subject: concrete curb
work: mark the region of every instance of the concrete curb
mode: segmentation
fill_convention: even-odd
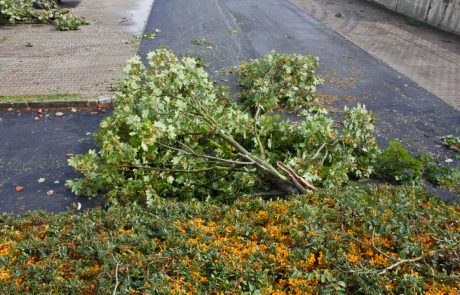
[[[11,108],[16,109],[39,108],[55,108],[78,107],[88,107],[104,105],[107,106],[112,104],[113,100],[113,96],[103,96],[97,99],[77,100],[53,100],[45,101],[9,102],[0,102],[0,110],[6,110]]]

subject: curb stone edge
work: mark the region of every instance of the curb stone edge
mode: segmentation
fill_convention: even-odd
[[[6,110],[10,108],[16,109],[37,108],[49,108],[72,107],[88,107],[100,105],[111,105],[113,101],[113,96],[102,96],[96,99],[78,100],[65,100],[31,101],[7,102],[0,102],[0,110]]]

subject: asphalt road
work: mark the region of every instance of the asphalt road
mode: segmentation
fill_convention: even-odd
[[[215,73],[223,68],[237,65],[242,61],[262,56],[271,51],[319,55],[321,61],[320,72],[327,81],[318,91],[338,98],[332,103],[338,110],[347,104],[351,105],[362,102],[375,112],[378,129],[377,135],[382,148],[390,139],[400,139],[412,152],[430,151],[438,155],[442,160],[453,157],[452,153],[440,145],[438,136],[460,133],[460,113],[393,69],[380,62],[336,33],[323,26],[316,20],[285,0],[156,0],[150,16],[146,31],[161,29],[158,37],[152,40],[142,40],[139,51],[144,58],[148,52],[162,46],[172,49],[180,56],[188,55],[200,57],[209,65],[208,72],[222,83],[231,83],[235,79]],[[108,113],[91,114],[88,110],[75,113],[66,111],[63,117],[57,118],[52,111],[49,117],[35,121],[36,112],[10,112],[0,111],[0,212],[21,212],[34,209],[43,209],[51,211],[64,211],[76,202],[82,203],[82,209],[95,205],[99,202],[76,197],[64,187],[65,180],[78,176],[67,164],[67,153],[83,153],[94,147],[92,134],[97,128],[101,119]],[[16,191],[16,186],[25,187],[20,191]],[[46,193],[54,191],[51,197]]]
[[[64,211],[71,207],[73,203],[81,203],[81,211],[99,203],[84,197],[77,197],[65,188],[65,181],[79,176],[67,164],[67,154],[86,153],[90,148],[94,148],[93,141],[93,133],[97,128],[101,119],[106,113],[91,114],[91,111],[81,111],[77,112],[63,111],[64,115],[60,117],[55,117],[56,111],[48,111],[39,121],[35,120],[39,113],[27,111],[0,112],[0,212],[11,212],[20,213],[28,210],[41,209],[49,211]]]

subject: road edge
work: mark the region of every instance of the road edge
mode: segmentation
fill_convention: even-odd
[[[107,106],[111,105],[114,99],[113,96],[102,96],[96,99],[76,100],[56,100],[34,101],[29,101],[7,102],[0,102],[0,110],[15,109],[41,108],[55,108],[78,107]]]

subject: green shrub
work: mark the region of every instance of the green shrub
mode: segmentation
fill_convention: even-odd
[[[411,183],[413,184],[418,183],[421,178],[423,163],[410,155],[410,154],[403,146],[400,142],[394,141],[389,141],[389,147],[383,150],[379,155],[377,161],[377,174],[381,177],[390,179],[400,183]]]
[[[96,136],[100,150],[77,156],[70,160],[70,165],[83,174],[83,178],[69,181],[68,185],[77,194],[93,197],[103,193],[111,201],[131,202],[135,200],[149,203],[155,196],[186,198],[224,198],[279,189],[287,193],[302,193],[297,184],[310,182],[323,187],[337,186],[347,182],[350,174],[359,177],[368,177],[373,171],[371,155],[376,149],[373,128],[372,114],[363,106],[345,110],[344,133],[332,127],[334,121],[323,114],[306,114],[304,120],[294,123],[275,115],[264,113],[254,115],[241,109],[229,97],[224,89],[216,87],[195,59],[187,57],[180,61],[168,50],[160,49],[148,55],[150,68],[146,69],[138,57],[131,60],[127,68],[128,74],[116,99],[117,105],[112,116],[104,119]]]
[[[55,22],[57,30],[78,30],[80,26],[88,24],[88,22],[82,18],[74,16],[72,11],[68,9],[62,9],[52,2],[47,0],[43,0],[38,3],[42,9],[34,9],[34,0],[0,0],[0,22],[9,23],[33,22],[34,23],[50,23]]]
[[[306,103],[314,101],[315,97],[316,87],[323,82],[315,73],[319,65],[319,59],[315,56],[307,56],[292,54],[285,54],[271,53],[262,58],[254,60],[248,63],[244,63],[240,66],[238,76],[238,84],[244,88],[241,98],[244,105],[254,111],[260,107],[262,111],[269,112],[279,105],[291,110],[298,110],[306,105]]]
[[[422,190],[410,187],[373,186],[358,188],[353,185],[339,191],[328,191],[282,200],[269,201],[241,199],[231,205],[192,201],[180,202],[155,198],[155,206],[146,209],[138,205],[114,206],[106,211],[97,208],[81,214],[33,212],[21,217],[0,215],[0,288],[3,294],[26,294],[30,293],[53,294],[112,294],[115,290],[120,294],[249,294],[423,294],[454,294],[458,291],[460,230],[458,207],[448,207]]]
[[[63,14],[56,18],[56,29],[60,31],[79,30],[81,26],[90,24],[89,23],[89,22],[82,18],[75,17],[74,15]]]
[[[460,170],[456,168],[451,168],[443,166],[436,162],[432,154],[425,153],[427,154],[423,154],[419,157],[423,164],[423,175],[426,180],[433,184],[437,185],[442,186],[447,189],[460,194]]]

